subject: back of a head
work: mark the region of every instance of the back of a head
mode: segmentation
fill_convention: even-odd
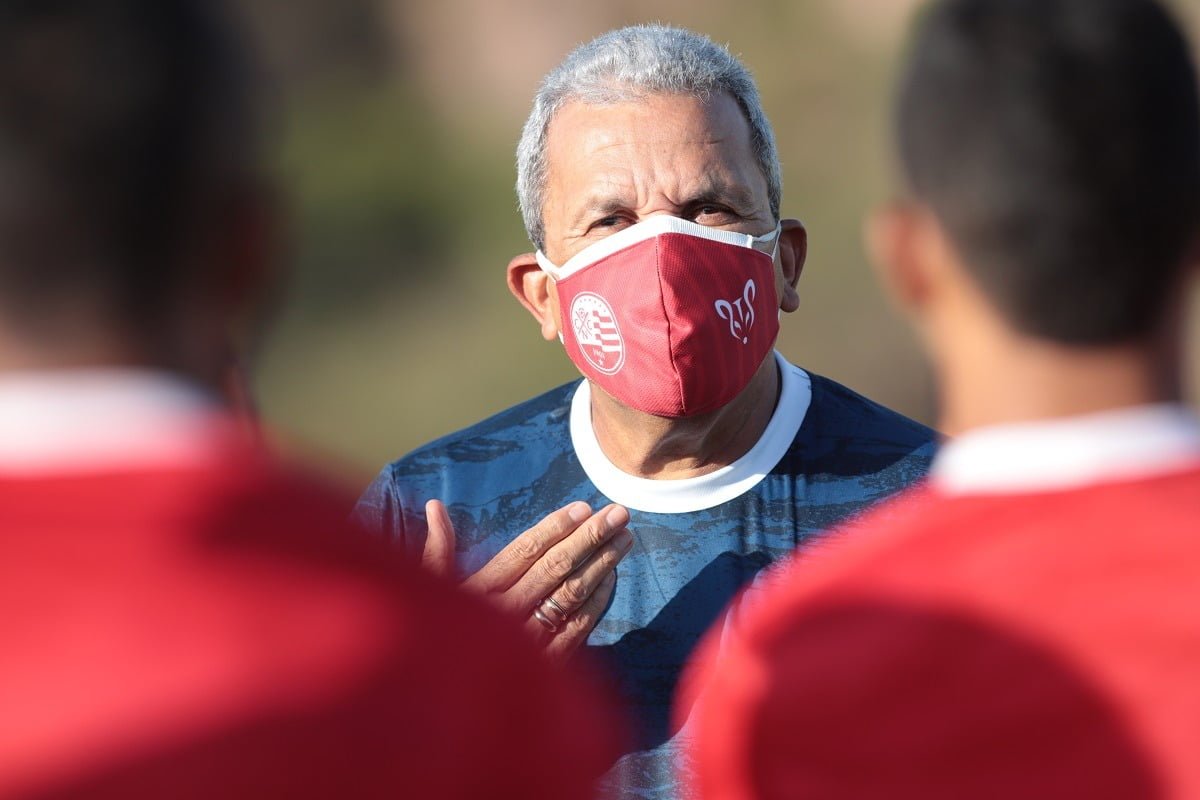
[[[248,85],[242,54],[218,0],[13,0],[0,7],[0,314],[6,327],[39,336],[55,336],[54,327],[72,314],[86,313],[138,331],[155,315],[170,314],[166,300],[184,279],[186,241],[197,234],[200,216],[211,211],[212,191],[246,160],[250,143]]]
[[[1184,262],[1200,228],[1200,114],[1194,69],[1185,39],[1164,9],[1153,0],[949,0],[934,3],[920,19],[899,94],[897,117],[900,154],[910,191],[935,213],[977,284],[1008,323],[1024,334],[1069,345],[1100,346],[1138,341],[1154,332],[1179,281]]]

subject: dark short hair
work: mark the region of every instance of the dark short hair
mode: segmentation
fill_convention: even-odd
[[[90,309],[135,325],[170,310],[162,306],[184,277],[186,241],[195,231],[209,194],[248,153],[252,115],[246,54],[218,0],[6,0],[0,7],[0,312],[9,320],[37,321],[41,315],[85,302]]]
[[[1200,223],[1200,125],[1195,72],[1186,41],[1166,11],[1153,0],[939,0],[919,20],[898,96],[897,121],[900,155],[910,191],[934,212],[976,281],[1004,317],[1023,333],[1072,345],[1107,345],[1138,340],[1152,331],[1164,312]]]

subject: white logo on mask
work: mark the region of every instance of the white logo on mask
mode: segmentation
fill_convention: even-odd
[[[570,323],[580,350],[589,363],[601,373],[612,375],[620,370],[625,360],[623,341],[612,309],[604,298],[592,292],[582,292],[572,300],[570,312]]]
[[[748,280],[744,287],[743,296],[731,302],[723,299],[717,300],[714,305],[718,315],[729,322],[730,333],[735,339],[739,339],[743,344],[747,344],[749,339],[748,334],[755,322],[755,313],[752,305],[757,293],[756,285],[753,280]]]

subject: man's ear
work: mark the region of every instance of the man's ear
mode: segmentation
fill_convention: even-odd
[[[794,312],[799,306],[799,297],[796,287],[806,261],[808,243],[807,232],[802,222],[796,219],[782,219],[781,223],[780,242],[780,261],[784,284],[780,299],[780,310],[789,313]]]
[[[932,288],[929,254],[930,237],[938,234],[931,217],[920,208],[908,202],[893,201],[874,210],[868,217],[864,226],[864,238],[867,251],[887,296],[902,313],[911,314],[920,312],[929,300]]]
[[[552,287],[552,279],[538,266],[534,253],[525,253],[511,259],[507,268],[507,283],[511,293],[529,312],[539,324],[542,336],[548,341],[556,340],[559,332],[558,309],[555,294]]]

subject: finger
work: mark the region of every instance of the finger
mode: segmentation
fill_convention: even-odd
[[[633,535],[625,528],[617,532],[612,539],[596,550],[579,568],[548,595],[567,617],[577,612],[595,592],[607,576],[613,572],[618,564],[630,551],[634,542]],[[553,620],[562,622],[555,615],[559,613],[552,607],[545,612]]]
[[[425,506],[428,531],[422,555],[422,567],[431,573],[447,578],[452,577],[454,570],[454,557],[456,546],[456,536],[451,519],[444,504],[438,500],[429,500]]]
[[[501,606],[520,614],[529,614],[537,604],[554,591],[565,581],[597,550],[623,529],[629,520],[629,513],[623,506],[610,505],[593,516],[586,522],[551,548],[507,591],[497,599]]]
[[[565,625],[567,619],[584,604],[632,547],[633,537],[628,530],[620,530],[606,543],[598,549],[570,576],[553,591],[539,601],[530,616],[542,627],[552,632]]]
[[[544,646],[548,645],[556,634],[558,627],[550,627],[549,623],[538,619],[532,612],[527,618],[525,623],[525,627],[529,634],[533,636],[534,640]]]
[[[467,583],[471,588],[484,592],[501,592],[508,589],[554,545],[573,532],[591,515],[591,509],[585,502],[575,502],[553,512],[512,541],[482,568],[468,579]]]
[[[579,647],[586,642],[587,637],[595,627],[608,605],[616,584],[616,571],[607,572],[597,589],[579,609],[545,645],[545,653],[554,660],[561,660],[567,658]]]

